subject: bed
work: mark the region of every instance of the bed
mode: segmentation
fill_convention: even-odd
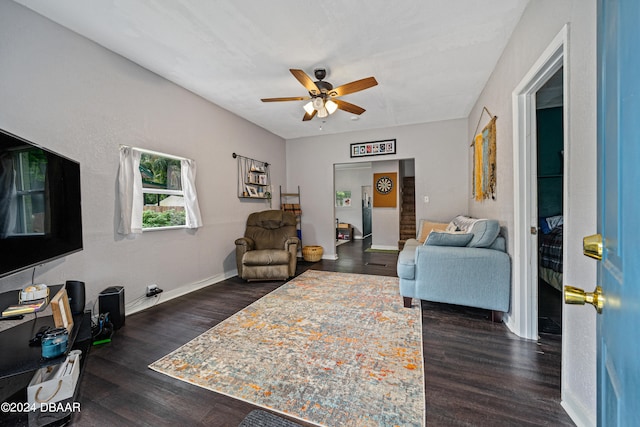
[[[563,248],[562,244],[563,240],[563,225],[562,216],[555,216],[541,219],[540,223],[539,244],[539,278],[548,283],[556,289],[562,292],[563,288],[562,282],[563,262]]]

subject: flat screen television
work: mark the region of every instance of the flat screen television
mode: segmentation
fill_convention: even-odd
[[[80,178],[80,166],[78,162],[71,160],[17,136],[0,129],[0,278],[79,251],[83,249]]]

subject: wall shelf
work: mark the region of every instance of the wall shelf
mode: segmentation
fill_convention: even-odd
[[[232,157],[238,160],[237,195],[239,199],[245,200],[249,199],[253,200],[268,201],[271,208],[272,192],[269,169],[269,163],[255,159],[243,156],[233,153]]]

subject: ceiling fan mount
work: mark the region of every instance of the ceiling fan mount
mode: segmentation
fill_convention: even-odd
[[[318,68],[314,69],[314,76],[315,76],[317,80],[321,81],[322,80],[326,77],[327,73],[325,68]]]
[[[314,71],[314,75],[317,81],[313,82],[319,91],[320,93],[315,92],[317,91],[310,91],[309,93],[312,98],[321,97],[324,99],[328,96],[333,89],[333,85],[327,81],[323,81],[327,74],[326,68],[315,68]]]
[[[361,115],[366,109],[336,98],[352,93],[367,89],[378,84],[374,77],[369,77],[342,85],[334,89],[332,84],[323,80],[326,76],[327,72],[325,68],[316,68],[313,73],[317,80],[314,82],[303,70],[297,69],[290,69],[290,71],[297,80],[307,89],[309,96],[295,97],[267,98],[262,99],[263,102],[298,101],[311,101],[304,105],[305,113],[302,121],[307,121],[312,119],[317,114],[319,118],[324,118],[333,113],[338,109],[354,114]]]

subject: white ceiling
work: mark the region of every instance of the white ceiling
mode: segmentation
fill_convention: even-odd
[[[467,117],[529,0],[350,0],[261,0],[14,0],[218,105],[286,139],[329,133],[335,133]],[[357,119],[351,114],[340,110],[327,118],[302,122],[304,101],[261,103],[260,98],[308,95],[305,89],[289,72],[289,68],[301,68],[311,76],[316,67],[327,67],[327,80],[337,86],[369,76],[377,78],[378,86],[341,98],[368,110]]]

